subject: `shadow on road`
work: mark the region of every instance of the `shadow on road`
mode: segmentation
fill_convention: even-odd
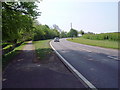
[[[22,52],[16,56],[8,66],[5,70],[3,74],[3,88],[84,88],[84,87],[73,75],[63,64],[58,57],[53,53],[49,55],[51,56],[46,59],[42,60],[37,63],[33,63],[34,58],[35,60],[34,50],[23,50],[18,52]],[[45,48],[47,49],[38,49],[39,53],[43,53],[51,51],[53,51],[49,48]]]

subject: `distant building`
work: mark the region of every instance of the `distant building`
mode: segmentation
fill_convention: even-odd
[[[81,37],[83,35],[79,34],[78,33],[78,37]]]

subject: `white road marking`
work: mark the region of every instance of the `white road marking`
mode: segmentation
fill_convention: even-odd
[[[41,65],[36,65],[39,66]]]
[[[4,78],[3,79],[2,81],[6,81],[8,79]]]
[[[116,60],[120,60],[119,59],[111,56],[107,56],[108,57]]]
[[[80,49],[88,52],[92,52],[92,51],[84,49]]]
[[[79,72],[69,63],[66,61],[68,60],[66,60],[57,52],[53,46],[52,45],[50,40],[50,45],[55,52],[61,59],[66,66],[71,70],[73,71],[71,72],[73,72],[81,79],[82,79],[83,82],[90,88],[94,90],[98,90],[97,89],[92,83],[89,82],[91,81],[89,81]]]

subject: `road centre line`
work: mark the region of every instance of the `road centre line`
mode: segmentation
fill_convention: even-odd
[[[88,52],[92,52],[92,51],[84,49],[80,49]]]

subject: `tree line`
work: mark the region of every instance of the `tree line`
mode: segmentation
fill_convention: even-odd
[[[68,32],[63,31],[59,32],[56,28],[51,28],[47,25],[35,25],[35,27],[33,31],[34,34],[33,39],[34,40],[39,40],[52,39],[56,37],[62,38],[73,37],[77,37],[78,35],[78,31],[74,29],[70,29],[70,31]]]
[[[59,34],[58,30],[54,29],[50,29],[48,25],[37,25],[34,27],[33,34],[34,34],[32,39],[36,41],[36,40],[40,40],[51,39],[55,37],[59,37],[60,33]]]

